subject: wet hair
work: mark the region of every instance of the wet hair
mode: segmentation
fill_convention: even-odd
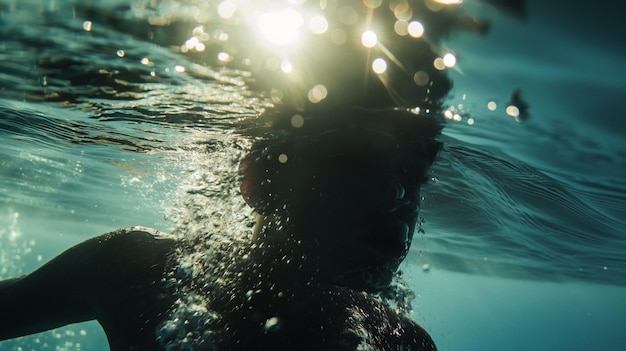
[[[324,168],[332,167],[332,160],[338,158],[364,160],[368,158],[379,158],[394,157],[393,153],[405,153],[406,163],[413,163],[412,172],[420,183],[426,181],[426,173],[443,144],[436,140],[442,128],[441,122],[436,118],[399,109],[379,110],[369,110],[358,108],[346,108],[323,112],[317,111],[313,114],[287,113],[280,111],[272,111],[262,117],[266,124],[250,132],[257,136],[250,151],[240,164],[240,170],[244,178],[240,188],[245,201],[258,212],[264,214],[289,206],[296,201],[289,192],[291,184],[300,180],[292,178],[296,172],[324,172]],[[367,171],[380,172],[385,170],[369,169]]]

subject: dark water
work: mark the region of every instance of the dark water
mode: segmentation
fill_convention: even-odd
[[[444,149],[431,172],[432,181],[423,188],[423,234],[417,234],[403,270],[416,295],[414,317],[428,329],[442,350],[622,350],[626,345],[626,257],[626,154],[624,109],[626,49],[618,5],[530,1],[524,22],[498,13],[469,0],[465,6],[494,20],[489,35],[456,34],[443,42],[456,53],[458,64],[447,72],[455,85],[445,104],[462,118],[448,120],[443,133]],[[154,9],[146,2],[0,1],[0,279],[30,271],[77,242],[113,229],[137,224],[170,230],[193,216],[188,203],[210,207],[208,211],[231,220],[238,218],[240,207],[220,208],[227,200],[206,204],[196,194],[210,192],[228,197],[229,181],[244,143],[234,133],[238,122],[255,116],[271,104],[271,98],[261,96],[244,83],[246,75],[209,62],[200,51],[180,52],[196,27],[215,18],[215,8],[200,2],[160,1]],[[93,322],[0,344],[0,350],[108,350],[104,336]],[[519,123],[503,110],[517,88],[530,106],[530,119]],[[487,108],[489,101],[497,104],[495,111]]]

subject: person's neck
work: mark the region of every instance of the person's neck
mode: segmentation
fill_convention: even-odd
[[[318,258],[315,253],[296,237],[304,234],[302,230],[294,226],[289,220],[278,215],[259,216],[254,231],[252,243],[250,250],[250,259],[255,263],[255,274],[266,276],[268,281],[281,282],[294,286],[307,285],[305,286],[318,285],[316,262]]]

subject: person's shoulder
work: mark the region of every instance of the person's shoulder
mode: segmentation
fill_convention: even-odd
[[[162,232],[156,229],[140,226],[133,226],[131,227],[121,228],[94,238],[101,241],[116,240],[141,241],[154,241],[165,240],[176,241],[177,237],[173,235]]]
[[[392,308],[377,298],[367,293],[352,291],[348,293],[350,302],[347,308],[348,316],[347,331],[359,337],[361,346],[368,346],[374,349],[393,350],[436,351],[436,347],[430,335],[415,321],[405,314]]]
[[[93,238],[85,243],[96,251],[100,252],[108,256],[108,260],[123,260],[130,264],[141,265],[151,261],[163,261],[166,256],[174,253],[174,250],[179,240],[176,236],[165,233],[155,229],[139,226],[123,228]]]

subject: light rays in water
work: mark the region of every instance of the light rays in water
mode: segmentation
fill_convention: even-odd
[[[433,76],[427,73],[434,68],[440,70],[449,69],[456,66],[456,58],[451,52],[444,52],[427,67],[412,67],[407,60],[407,54],[398,55],[396,41],[401,38],[409,47],[412,41],[418,42],[426,40],[429,31],[419,18],[429,15],[423,11],[439,11],[444,8],[457,6],[461,1],[446,1],[424,0],[419,1],[391,0],[336,1],[330,0],[311,1],[297,0],[273,1],[225,0],[212,7],[219,20],[198,27],[181,47],[181,51],[206,52],[214,56],[217,64],[232,66],[249,71],[258,76],[256,83],[272,81],[274,85],[265,89],[281,100],[292,98],[295,93],[304,96],[307,103],[316,103],[339,91],[354,90],[356,84],[365,89],[371,76],[378,80],[384,85],[395,104],[408,108],[417,107],[415,99],[409,97],[407,92],[394,86],[401,75],[418,89],[427,89]],[[269,80],[262,76],[269,74]],[[326,93],[319,89],[325,87]],[[331,72],[338,72],[334,77]]]

